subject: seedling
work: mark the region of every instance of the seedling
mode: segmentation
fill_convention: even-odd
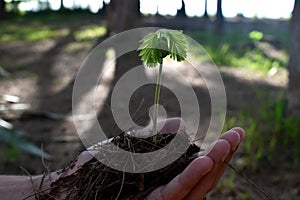
[[[185,60],[187,56],[187,40],[182,31],[178,30],[171,30],[161,29],[153,33],[151,33],[145,36],[141,42],[142,42],[138,49],[140,51],[139,55],[145,66],[151,68],[155,67],[159,65],[159,68],[157,80],[155,92],[154,105],[154,110],[152,118],[153,124],[153,128],[152,132],[155,140],[155,134],[157,134],[157,122],[158,108],[160,92],[162,75],[163,59],[168,56],[170,56],[170,58],[179,62]]]

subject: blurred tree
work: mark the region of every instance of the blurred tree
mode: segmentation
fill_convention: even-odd
[[[139,0],[111,0],[109,4],[106,9],[106,18],[107,28],[109,36],[113,35],[120,32],[139,27],[141,26],[141,21],[140,4]],[[98,116],[99,123],[100,123],[103,130],[109,137],[120,134],[122,131],[116,126],[111,128],[111,123],[106,123],[107,120],[114,121],[114,117],[110,108],[111,104],[111,97],[113,88],[120,78],[127,72],[134,67],[142,65],[142,63],[138,55],[138,51],[133,51],[125,54],[117,58],[116,63],[114,78],[112,85],[110,88],[110,92],[108,96],[105,101],[107,106],[104,106]],[[137,38],[137,46],[140,39],[142,39],[142,35],[141,38]],[[119,41],[122,42],[127,42],[125,41]],[[119,45],[118,43],[114,45]]]
[[[178,10],[177,13],[176,17],[185,18],[187,17],[185,8],[185,4],[184,0],[182,0],[182,5],[181,9]]]
[[[103,16],[107,16],[107,5],[103,0],[103,5],[102,9],[99,9],[98,13]]]
[[[64,3],[63,5],[64,0],[61,0],[60,3],[60,10],[65,10]]]
[[[140,11],[140,5],[139,0],[111,0],[110,3],[107,8],[107,24],[108,32],[113,34],[116,33],[126,30],[138,27],[140,23],[141,14]]]
[[[289,104],[289,110],[291,114],[300,114],[300,55],[300,4],[300,0],[295,0],[294,7],[292,14],[291,23],[291,31],[290,52],[290,58],[288,66],[289,72],[289,92],[288,96]]]
[[[217,21],[223,22],[224,20],[224,18],[222,10],[222,0],[217,0],[217,14],[216,15]]]
[[[107,9],[107,28],[110,35],[121,32],[127,30],[139,27],[141,22],[140,4],[139,0],[111,0],[109,5]],[[138,56],[137,57],[137,52],[132,52],[133,57],[129,57],[123,56],[117,61],[117,65],[115,73],[115,77],[116,81],[125,73],[134,66],[140,65],[141,63]],[[126,65],[129,67],[123,66],[119,67],[119,63],[123,64],[125,62],[130,62],[133,64]],[[122,57],[126,57],[124,58],[124,62],[122,61]]]
[[[0,0],[0,19],[4,19],[3,18],[6,14],[6,4],[5,0]]]
[[[216,19],[215,30],[216,34],[222,34],[223,29],[224,15],[223,17],[222,6],[222,0],[217,0],[217,8]]]
[[[206,18],[208,18],[207,5],[207,0],[205,0],[205,9],[203,17]]]

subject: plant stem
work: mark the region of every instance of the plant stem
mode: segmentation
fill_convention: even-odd
[[[158,108],[160,92],[161,85],[162,73],[162,69],[163,63],[161,62],[159,66],[159,70],[158,74],[156,87],[155,92],[154,106],[153,119],[153,132],[152,132],[154,137],[154,141],[156,140],[156,136],[155,136],[157,133],[157,122]]]

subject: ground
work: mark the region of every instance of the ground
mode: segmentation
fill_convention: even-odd
[[[0,77],[0,95],[7,94],[19,96],[22,102],[31,104],[30,113],[25,114],[19,113],[5,115],[6,119],[12,123],[16,129],[25,131],[25,138],[42,147],[45,151],[54,156],[52,160],[44,161],[40,158],[22,153],[19,159],[14,163],[6,162],[1,155],[0,174],[24,174],[28,172],[33,175],[42,173],[46,170],[56,170],[61,168],[73,159],[83,148],[72,120],[72,89],[75,76],[81,64],[96,41],[78,41],[73,34],[79,27],[92,24],[102,25],[102,21],[93,17],[88,19],[83,19],[64,24],[64,28],[68,30],[66,36],[39,41],[15,41],[0,44],[0,63],[12,75],[8,77]],[[227,66],[219,66],[226,90],[227,102],[227,117],[236,116],[241,110],[261,103],[262,99],[258,98],[258,93],[263,93],[271,98],[276,98],[281,91],[285,91],[287,83],[287,72],[283,70],[277,73],[260,75],[247,68],[238,68]],[[248,170],[238,164],[239,159],[244,153],[238,152],[232,164],[243,170],[248,178],[263,188],[276,199],[299,199],[299,174],[294,172],[274,174],[273,170],[265,167],[255,171]],[[229,199],[230,195],[234,199],[264,199],[239,177],[235,177],[234,182],[234,190],[221,184],[209,195],[214,199]],[[194,78],[194,86],[201,107],[205,108],[201,119],[207,124],[209,111],[207,106],[209,98],[208,93],[201,80],[193,77],[193,73],[188,73],[188,69],[183,71],[186,77]],[[233,176],[232,171],[228,170],[225,180]],[[49,113],[57,114],[58,118],[49,117]],[[90,124],[87,122],[83,128],[88,130]],[[107,91],[109,83],[101,89]],[[110,121],[106,121],[109,126],[113,126]]]

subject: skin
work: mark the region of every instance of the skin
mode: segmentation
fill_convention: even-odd
[[[207,193],[214,189],[219,180],[223,174],[227,166],[224,161],[229,162],[237,149],[240,143],[244,140],[245,136],[243,129],[237,127],[230,130],[225,133],[206,150],[198,154],[198,156],[185,170],[166,185],[157,188],[146,198],[149,200],[163,200],[168,199],[179,200],[183,199],[190,200],[202,200]],[[31,197],[26,199],[35,199],[32,195],[40,185],[43,176],[28,177],[26,176],[0,176],[0,192],[2,200],[7,200],[22,199],[31,195]],[[74,173],[81,166],[92,158],[93,152],[85,151],[79,155],[75,166],[72,170],[68,170],[65,174],[58,175],[54,172],[45,177],[41,189],[43,190],[49,188],[51,183],[59,178],[59,176],[65,176]],[[184,131],[184,122],[179,118],[172,118],[158,122],[158,129],[163,133],[174,133]],[[141,130],[138,134],[141,135],[147,135],[151,129],[151,125]]]

